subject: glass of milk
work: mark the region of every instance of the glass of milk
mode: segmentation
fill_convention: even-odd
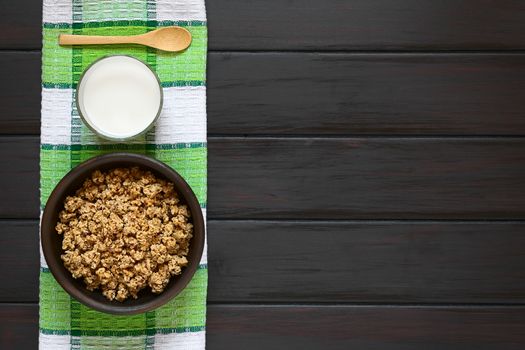
[[[132,57],[119,55],[102,58],[96,61],[87,68],[81,77],[77,89],[77,109],[84,123],[99,136],[114,141],[124,141],[132,139],[146,132],[154,123],[159,116],[162,108],[163,95],[160,80],[150,67],[139,60]]]

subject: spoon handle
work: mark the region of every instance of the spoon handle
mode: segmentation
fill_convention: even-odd
[[[123,44],[138,43],[135,36],[99,36],[81,35],[59,34],[59,45],[84,45],[107,44]]]

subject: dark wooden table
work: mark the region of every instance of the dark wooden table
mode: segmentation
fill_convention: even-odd
[[[525,31],[525,2],[508,0],[214,0],[208,2],[209,34],[209,270],[208,349],[523,349],[525,345]],[[38,156],[40,101],[40,41],[41,3],[35,0],[0,0],[0,349],[34,349],[37,345],[38,313]]]

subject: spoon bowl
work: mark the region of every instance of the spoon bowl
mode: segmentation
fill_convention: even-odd
[[[141,39],[148,42],[147,46],[149,46],[160,50],[172,52],[178,52],[184,50],[191,44],[192,38],[191,33],[184,28],[180,27],[166,27],[160,29],[154,30],[144,34],[140,35]]]

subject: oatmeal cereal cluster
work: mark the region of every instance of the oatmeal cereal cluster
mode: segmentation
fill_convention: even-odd
[[[74,196],[67,197],[56,227],[57,233],[63,235],[62,247],[65,253],[61,256],[66,268],[72,273],[74,278],[83,278],[88,290],[101,289],[104,296],[110,300],[123,301],[129,297],[137,298],[137,293],[148,285],[154,293],[162,292],[172,276],[181,274],[182,268],[188,264],[187,256],[194,227],[190,221],[190,212],[186,205],[181,204],[172,183],[156,177],[150,172],[136,167],[132,168],[117,168],[107,172],[95,171],[83,184]]]

